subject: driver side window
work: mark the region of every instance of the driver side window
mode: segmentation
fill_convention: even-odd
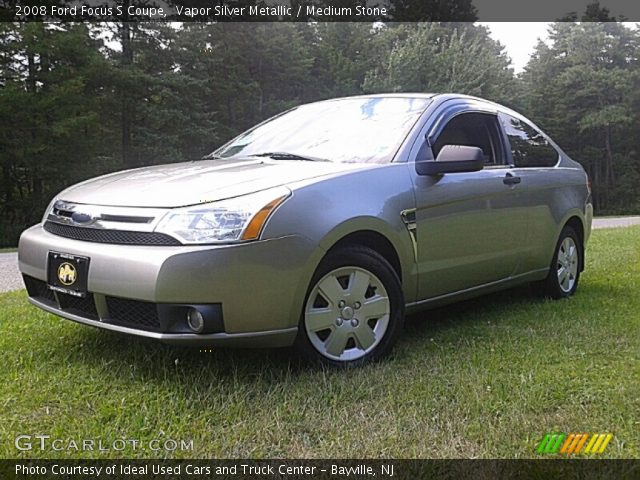
[[[459,145],[477,147],[483,151],[484,158],[486,166],[501,165],[505,164],[498,127],[497,118],[493,115],[481,113],[465,113],[452,118],[443,129],[433,146],[433,154],[435,159],[445,145]]]

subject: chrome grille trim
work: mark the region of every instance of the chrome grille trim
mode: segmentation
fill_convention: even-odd
[[[126,207],[90,205],[57,200],[47,214],[46,221],[80,228],[86,228],[110,230],[120,230],[144,232],[152,232],[156,226],[169,209],[158,208]]]

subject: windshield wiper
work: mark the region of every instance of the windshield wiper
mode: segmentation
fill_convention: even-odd
[[[301,156],[301,155],[285,152],[266,152],[268,153],[251,154],[251,156],[258,157],[268,157],[275,160],[290,160],[313,161],[327,161],[329,160],[313,157]]]
[[[201,157],[200,160],[217,159],[219,159],[224,158],[214,153],[210,153]]]

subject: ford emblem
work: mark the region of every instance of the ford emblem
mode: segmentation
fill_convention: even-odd
[[[71,218],[74,223],[81,224],[88,224],[94,221],[96,219],[90,215],[85,213],[79,212],[74,212],[71,217]]]

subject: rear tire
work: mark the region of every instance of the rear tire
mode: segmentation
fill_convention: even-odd
[[[308,287],[295,345],[304,358],[316,363],[339,367],[355,366],[374,361],[388,354],[401,332],[404,319],[404,300],[399,277],[387,260],[375,251],[365,247],[350,246],[340,248],[328,254],[319,265]]]
[[[580,270],[582,263],[583,248],[576,232],[571,226],[565,226],[561,232],[554,254],[552,263],[547,277],[543,283],[544,294],[555,299],[568,297],[574,294],[578,286],[580,275]]]

